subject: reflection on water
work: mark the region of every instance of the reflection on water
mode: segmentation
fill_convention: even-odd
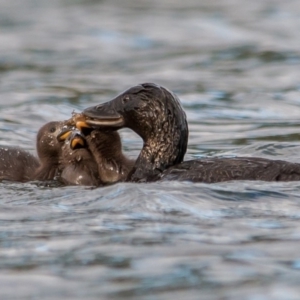
[[[256,1],[226,0],[220,2],[190,0],[184,1],[68,1],[0,0],[0,112],[0,145],[17,145],[34,152],[36,132],[47,121],[68,119],[72,112],[109,100],[124,89],[141,82],[156,82],[176,92],[180,97],[187,113],[190,131],[189,146],[186,158],[213,156],[257,156],[299,162],[300,68],[299,40],[300,4],[296,1]],[[299,183],[231,182],[211,185],[173,182],[142,184],[119,184],[99,189],[80,187],[62,187],[38,183],[18,184],[4,181],[1,185],[2,197],[0,203],[0,299],[149,299],[250,299],[299,299],[300,261],[298,248],[300,236],[300,187]],[[122,130],[125,154],[136,157],[142,145],[141,139],[129,130]]]

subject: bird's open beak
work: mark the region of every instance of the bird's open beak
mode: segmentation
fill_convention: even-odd
[[[77,133],[72,137],[71,136],[70,144],[70,148],[73,150],[80,148],[82,148],[86,146],[86,143],[84,137]]]
[[[57,135],[57,139],[59,142],[63,142],[64,141],[68,138],[69,138],[72,132],[72,129],[67,127],[65,128],[63,128],[61,132]]]

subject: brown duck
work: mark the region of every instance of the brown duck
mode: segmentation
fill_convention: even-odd
[[[65,122],[49,122],[40,128],[37,135],[36,145],[38,158],[23,149],[16,147],[10,147],[0,148],[0,180],[5,180],[19,182],[24,182],[36,180],[45,181],[56,179],[61,181],[65,184],[72,185],[99,185],[98,171],[97,167],[93,169],[96,164],[89,150],[85,147],[84,140],[72,132],[73,128],[67,126]]]
[[[125,156],[122,151],[122,145],[120,136],[117,131],[106,130],[102,130],[94,129],[87,125],[84,121],[82,122],[82,114],[74,114],[70,122],[72,124],[77,124],[85,138],[86,144],[87,147],[92,154],[97,165],[98,169],[99,178],[102,184],[114,183],[119,181],[123,181],[127,178],[129,173],[132,169],[134,165],[135,160],[130,159]]]
[[[279,160],[274,160],[252,157],[222,158],[210,158],[182,162],[187,147],[188,137],[188,127],[185,114],[177,96],[165,88],[152,83],[145,83],[130,88],[109,102],[85,109],[82,114],[85,120],[80,123],[79,128],[83,127],[83,122],[86,126],[113,131],[126,127],[130,128],[142,137],[144,144],[140,154],[126,180],[136,182],[160,180],[179,180],[210,183],[233,180],[291,181],[300,180],[300,164]]]

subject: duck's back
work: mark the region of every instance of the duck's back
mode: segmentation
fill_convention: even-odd
[[[300,180],[300,164],[292,163],[279,160],[271,160],[262,158],[250,157],[241,157],[237,158],[209,158],[196,160],[186,161],[180,164],[173,166],[162,172],[160,176],[161,180],[174,180],[211,183],[235,180],[251,180],[274,181],[295,181]]]
[[[28,152],[20,148],[16,147],[4,147],[0,149],[0,180],[6,180],[11,181],[24,182],[32,180],[34,172],[38,168],[39,164],[37,158]]]

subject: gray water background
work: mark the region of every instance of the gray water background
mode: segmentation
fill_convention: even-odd
[[[85,0],[0,0],[0,146],[20,146],[34,153],[36,132],[45,122],[68,119],[72,112],[109,100],[128,87],[144,82],[156,82],[177,93],[187,113],[190,131],[187,159],[211,156],[255,156],[300,162],[300,2],[295,0],[224,0],[220,1],[176,0],[157,1]],[[103,188],[45,186],[34,183],[1,183],[0,210],[0,299],[230,299],[239,300],[300,299],[300,182],[278,183],[243,181],[208,185],[174,181],[161,183],[141,184],[122,183]],[[142,146],[141,139],[129,130],[122,130],[125,154],[136,158]]]

